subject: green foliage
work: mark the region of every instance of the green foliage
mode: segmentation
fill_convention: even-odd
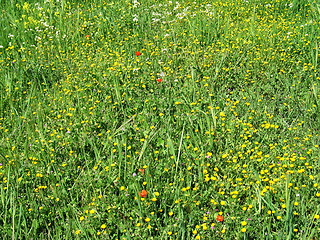
[[[250,1],[231,0],[225,1],[110,1],[99,0],[83,1],[3,1],[0,16],[0,134],[0,237],[4,239],[262,239],[316,239],[320,230],[319,139],[319,76],[318,69],[319,47],[319,4],[315,1],[286,1],[282,0]]]

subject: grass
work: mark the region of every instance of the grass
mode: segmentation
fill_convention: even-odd
[[[120,1],[46,1],[2,1],[0,43],[0,145],[0,236],[4,239],[293,239],[318,239],[320,230],[319,139],[319,43],[320,5],[313,0],[287,1],[280,0],[250,1],[231,0],[223,1]]]

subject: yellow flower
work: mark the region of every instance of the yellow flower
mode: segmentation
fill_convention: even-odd
[[[150,222],[151,220],[151,219],[147,217],[148,218],[145,218],[146,223],[147,222]]]
[[[104,224],[102,224],[100,228],[105,229],[107,226]]]
[[[241,231],[242,232],[246,232],[247,229],[246,228],[242,228]]]
[[[241,224],[242,226],[246,226],[247,224],[247,222],[246,221],[242,221]]]

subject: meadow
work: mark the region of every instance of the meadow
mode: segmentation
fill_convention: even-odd
[[[320,3],[315,0],[227,0],[190,1],[122,0],[115,1],[99,0],[68,1],[63,0],[0,1],[0,159],[0,239],[127,239],[309,239],[320,239],[320,153],[319,149],[320,105],[319,45],[320,41]]]

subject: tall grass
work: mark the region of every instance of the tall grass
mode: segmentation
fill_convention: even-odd
[[[64,1],[42,0],[38,1],[3,1],[0,22],[0,114],[0,236],[4,239],[273,239],[319,239],[319,123],[319,4],[315,1],[286,1],[278,0],[256,1],[146,1]]]

